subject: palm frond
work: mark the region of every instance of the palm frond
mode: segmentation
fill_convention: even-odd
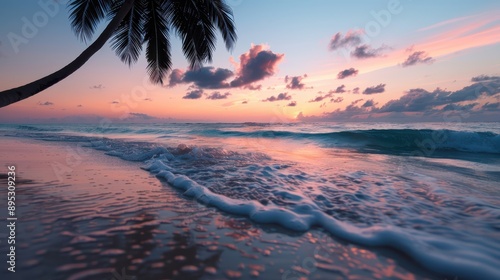
[[[92,36],[98,23],[103,19],[104,19],[110,8],[111,1],[107,0],[72,0],[69,4],[70,15],[69,16],[71,23],[72,28],[76,35],[83,41],[89,40]]]
[[[130,66],[131,64],[136,62],[142,50],[142,46],[144,41],[143,27],[145,22],[146,4],[144,0],[136,0],[132,8],[115,32],[111,40],[111,46],[122,61]],[[114,17],[114,16],[121,6],[121,1],[117,1],[111,8],[109,15],[110,17]]]
[[[170,28],[173,28],[181,39],[183,51],[189,62],[191,68],[201,67],[203,63],[212,61],[212,55],[216,47],[216,31],[220,30],[227,49],[231,50],[237,38],[231,8],[221,0],[135,0],[131,9],[113,33],[111,40],[111,46],[122,61],[130,66],[138,60],[144,44],[146,49],[147,70],[153,83],[162,83],[165,76],[171,68],[171,60],[169,36]],[[117,15],[117,11],[125,4],[125,0],[70,0],[69,4],[71,25],[77,36],[84,41],[90,40],[99,22],[105,18],[112,19]]]
[[[221,33],[227,49],[231,51],[237,39],[236,30],[233,19],[233,14],[231,8],[221,0],[212,0],[207,2],[208,12],[211,16],[212,20],[218,27]]]
[[[216,43],[215,27],[204,1],[185,0],[171,0],[171,7],[167,10],[171,24],[177,31],[177,35],[181,38],[183,46],[182,47],[184,52],[190,63],[191,68],[195,68],[200,67],[203,62],[211,62],[212,58],[212,53],[215,49]]]
[[[150,79],[153,83],[162,84],[166,74],[171,68],[171,59],[169,37],[168,39],[169,31],[165,8],[159,0],[147,0],[144,28],[144,37],[146,45],[146,58],[148,62],[147,70],[149,74]]]

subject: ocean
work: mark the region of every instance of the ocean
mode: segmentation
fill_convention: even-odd
[[[70,172],[78,172],[79,160],[89,155],[83,150],[89,148],[95,151],[121,159],[124,165],[133,162],[139,163],[140,168],[182,193],[182,198],[221,212],[240,216],[256,224],[272,224],[289,231],[301,233],[318,228],[340,240],[369,248],[386,248],[407,256],[415,265],[438,275],[455,276],[459,279],[499,279],[500,272],[500,123],[414,123],[406,124],[384,123],[176,123],[154,124],[105,124],[100,125],[78,124],[54,124],[0,125],[1,138],[30,139],[54,143],[77,143],[77,148],[67,152],[68,161],[51,166],[56,175],[62,179]],[[141,184],[128,187],[142,189]]]

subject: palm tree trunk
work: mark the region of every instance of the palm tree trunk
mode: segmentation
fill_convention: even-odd
[[[27,98],[32,96],[52,86],[70,75],[86,63],[90,58],[93,55],[104,45],[131,9],[135,0],[126,0],[116,15],[107,26],[97,39],[74,60],[63,68],[49,75],[35,81],[19,87],[0,92],[0,108]]]

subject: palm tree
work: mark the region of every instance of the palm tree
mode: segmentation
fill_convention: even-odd
[[[161,84],[172,65],[171,58],[169,36],[173,31],[181,38],[183,51],[193,69],[200,67],[203,63],[212,61],[212,54],[216,45],[216,34],[217,28],[221,33],[227,49],[231,50],[237,38],[231,8],[221,0],[71,0],[69,4],[72,29],[79,38],[85,42],[91,39],[98,23],[106,19],[111,20],[104,30],[93,43],[84,50],[76,59],[56,72],[35,81],[19,87],[0,92],[0,108],[30,97],[46,89],[69,76],[83,65],[111,38],[111,46],[122,61],[130,66],[137,61],[144,45],[148,64],[147,69],[151,82]]]

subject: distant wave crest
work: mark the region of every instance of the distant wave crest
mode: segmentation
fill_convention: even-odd
[[[17,129],[21,130],[37,132],[53,132],[62,131],[62,129],[56,128],[39,127],[26,125],[20,125],[16,127],[18,128]]]
[[[312,133],[268,130],[264,130],[248,132],[240,131],[228,131],[212,129],[203,131],[198,133],[206,136],[221,137],[240,137],[263,138],[286,138],[300,140],[305,139],[309,139],[317,141],[325,145],[335,147],[348,147],[364,149],[373,149],[381,151],[388,151],[388,150],[411,153],[415,155],[428,155],[435,151],[450,151],[490,153],[496,154],[500,153],[500,135],[490,132],[470,132],[446,130],[433,130],[427,129],[423,130],[409,129],[387,129],[357,130],[322,133]]]

